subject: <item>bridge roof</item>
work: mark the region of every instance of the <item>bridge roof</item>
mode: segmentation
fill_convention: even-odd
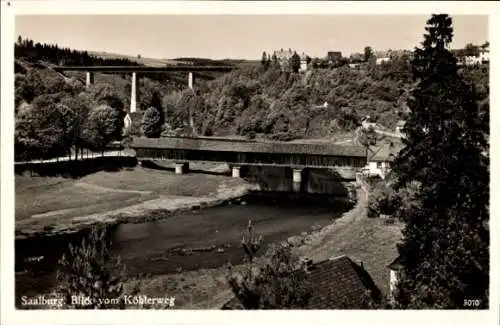
[[[157,139],[145,138],[134,138],[131,148],[173,149],[196,150],[232,152],[264,153],[287,154],[308,154],[332,156],[366,157],[366,153],[364,148],[360,146],[350,146],[327,144],[308,144],[280,142],[262,142],[234,140],[218,140],[194,138],[183,138],[166,137]]]
[[[52,68],[57,71],[88,71],[111,72],[154,72],[159,73],[164,72],[187,71],[193,71],[191,72],[200,71],[214,71],[223,72],[230,71],[238,67],[232,66],[218,66],[214,65],[210,66],[199,66],[167,65],[162,67],[140,66],[53,66]]]

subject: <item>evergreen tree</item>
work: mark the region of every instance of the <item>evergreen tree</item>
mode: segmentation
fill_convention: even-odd
[[[366,154],[366,158],[368,164],[370,147],[375,146],[376,144],[377,139],[377,135],[373,126],[369,126],[368,128],[361,128],[358,135],[358,140],[361,145],[365,148]]]
[[[268,57],[265,51],[262,54],[261,63],[263,68],[266,70],[269,68],[269,62]]]
[[[404,269],[398,286],[397,303],[401,308],[470,308],[463,300],[478,299],[481,303],[474,308],[488,308],[489,266],[489,169],[488,146],[485,136],[487,129],[481,118],[474,89],[465,83],[457,71],[457,61],[447,48],[453,37],[452,19],[448,15],[440,14],[429,18],[421,49],[416,47],[412,64],[413,74],[418,83],[408,104],[411,112],[403,131],[406,135],[405,146],[396,160],[394,169],[398,178],[397,188],[413,183],[419,186],[417,197],[421,206],[401,212],[407,223],[403,232],[403,243],[398,247]]]
[[[300,57],[295,51],[294,53],[290,58],[290,63],[289,61],[290,69],[295,73],[299,71],[300,67]]]
[[[364,48],[364,61],[366,62],[373,56],[373,52],[371,47],[369,46],[368,46]]]
[[[276,53],[273,53],[273,54],[271,58],[272,64],[274,67],[278,67],[279,65],[278,59]]]
[[[281,309],[304,308],[307,306],[311,297],[310,284],[306,274],[302,272],[297,272],[297,267],[299,264],[298,256],[292,252],[291,247],[286,243],[281,243],[271,246],[264,258],[263,263],[256,264],[255,257],[261,246],[262,240],[262,236],[256,237],[253,232],[251,221],[249,221],[246,233],[242,239],[242,246],[249,263],[243,272],[233,272],[230,267],[228,277],[228,282],[235,296],[244,309]]]
[[[57,293],[60,294],[66,303],[66,307],[71,307],[77,309],[124,309],[123,285],[125,278],[126,271],[125,267],[121,262],[120,256],[110,252],[110,242],[106,235],[106,230],[93,227],[88,238],[83,239],[80,245],[74,246],[70,244],[68,252],[64,254],[58,263],[57,276]],[[91,299],[84,304],[72,304],[72,297],[77,295],[81,295],[84,298],[88,297]]]

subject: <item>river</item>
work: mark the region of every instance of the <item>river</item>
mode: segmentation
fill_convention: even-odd
[[[240,245],[241,238],[249,219],[253,220],[255,234],[263,235],[263,246],[260,253],[265,252],[269,243],[279,241],[326,225],[350,208],[350,204],[343,200],[324,200],[332,196],[318,195],[301,196],[273,193],[252,194],[216,207],[180,213],[170,217],[152,222],[116,225],[109,229],[113,252],[119,253],[128,270],[128,276],[155,275],[209,268],[219,267],[228,262],[235,264],[241,263],[244,255]],[[16,301],[23,295],[33,295],[47,292],[54,286],[57,261],[66,249],[69,242],[79,242],[82,236],[73,234],[16,241]],[[29,257],[44,257],[38,262],[26,262]]]

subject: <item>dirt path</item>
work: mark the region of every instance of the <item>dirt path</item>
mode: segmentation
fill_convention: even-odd
[[[354,208],[345,213],[342,217],[334,221],[332,224],[325,227],[320,230],[309,235],[304,240],[304,244],[296,249],[301,256],[308,256],[314,260],[320,260],[328,258],[335,254],[334,243],[339,238],[339,234],[352,232],[353,227],[358,227],[366,217],[366,211],[368,198],[365,190],[361,189],[357,192],[358,200]]]
[[[356,262],[362,263],[380,289],[384,292],[388,293],[389,271],[387,267],[397,256],[397,245],[402,237],[401,231],[404,225],[400,223],[388,224],[378,218],[368,218],[366,213],[368,194],[364,189],[358,189],[358,201],[355,207],[349,211],[341,218],[317,232],[308,235],[303,241],[303,245],[299,246],[297,250],[301,256],[307,256],[317,261],[342,255],[347,255]]]
[[[153,192],[149,191],[131,190],[112,188],[110,188],[88,183],[83,182],[79,182],[74,185],[81,187],[92,190],[97,191],[107,192],[126,193],[146,194],[150,194]]]

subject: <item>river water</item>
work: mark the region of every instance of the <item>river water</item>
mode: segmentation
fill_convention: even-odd
[[[180,213],[162,220],[144,223],[122,224],[108,228],[112,243],[112,250],[120,254],[130,276],[165,274],[197,269],[219,267],[228,262],[238,264],[242,262],[244,255],[240,245],[242,235],[246,228],[249,218],[253,221],[255,233],[263,236],[262,254],[266,251],[268,244],[324,226],[350,208],[349,204],[341,200],[326,200],[323,195],[295,196],[280,194],[269,194],[249,195],[216,207]],[[16,296],[40,294],[48,291],[55,285],[55,272],[57,261],[66,249],[69,242],[79,242],[82,235],[61,235],[57,236],[16,241]],[[40,261],[28,262],[29,257],[44,256]]]

